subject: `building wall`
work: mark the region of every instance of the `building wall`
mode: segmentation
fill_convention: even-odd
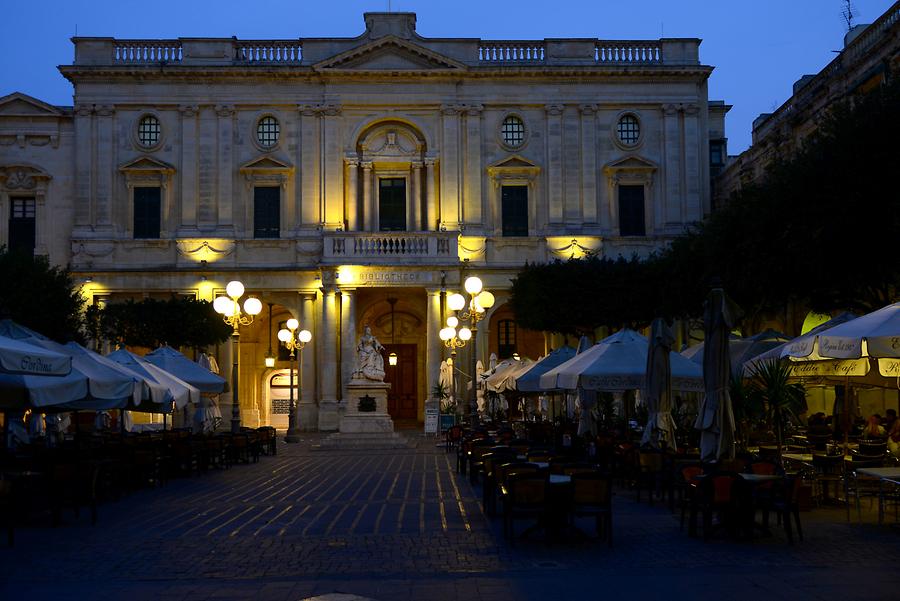
[[[59,148],[35,147],[33,162],[51,177],[53,210],[60,213],[50,258],[93,280],[84,291],[91,299],[172,292],[191,293],[211,301],[231,279],[241,279],[249,292],[299,318],[315,337],[303,355],[302,425],[307,428],[336,428],[362,318],[384,319],[366,312],[392,293],[418,322],[421,359],[418,386],[424,401],[448,352],[436,335],[448,314],[444,299],[474,273],[502,300],[523,263],[584,255],[644,255],[662,246],[710,211],[709,129],[706,79],[712,70],[699,61],[699,39],[668,39],[647,41],[557,40],[494,42],[470,39],[426,39],[415,34],[415,14],[368,13],[365,32],[357,38],[270,42],[191,38],[151,41],[75,38],[75,62],[60,69],[75,87],[73,110],[50,109],[61,131]],[[241,403],[244,420],[251,425],[268,420],[263,362],[266,320],[258,320],[241,339]],[[377,179],[381,174],[407,179],[407,232],[380,232],[377,223]],[[256,239],[253,233],[253,187],[274,186],[281,190],[279,238]],[[161,186],[161,223],[159,239],[134,238],[134,188]],[[646,236],[621,236],[617,191],[617,185],[644,186]],[[528,236],[502,236],[502,185],[528,187]],[[503,143],[499,128],[510,114],[525,122],[525,142],[515,149]],[[487,318],[476,343],[460,350],[460,361],[469,366],[473,352],[486,359],[493,335]],[[616,126],[623,114],[636,116],[642,132],[636,144],[626,145],[616,138]],[[162,139],[147,148],[138,142],[138,123],[148,114],[159,120]],[[262,147],[255,133],[260,118],[275,117],[281,130],[275,146]],[[0,168],[25,159],[21,148],[0,145]],[[18,125],[0,100],[0,143]],[[220,348],[220,365],[231,364],[231,348]]]

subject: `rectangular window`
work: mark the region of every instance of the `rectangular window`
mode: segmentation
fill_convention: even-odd
[[[646,236],[644,202],[644,186],[640,185],[620,185],[618,189],[619,203],[619,230],[621,236]]]
[[[402,178],[380,178],[379,183],[379,231],[407,231],[406,216],[407,209],[406,202],[406,180]]]
[[[16,251],[33,255],[35,247],[35,209],[35,198],[12,198],[8,230],[9,234],[8,247],[9,251]]]
[[[134,239],[159,239],[161,226],[161,187],[135,187],[134,192]]]
[[[503,237],[521,237],[528,236],[528,190],[527,186],[516,185],[518,186],[501,186],[502,233]]]
[[[254,238],[280,238],[280,187],[255,187],[254,192]]]
[[[500,320],[498,323],[498,358],[502,360],[511,357],[516,351],[516,323],[512,320]]]

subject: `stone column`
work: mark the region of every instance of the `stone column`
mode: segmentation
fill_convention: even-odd
[[[582,105],[580,109],[581,113],[582,157],[581,169],[582,173],[582,217],[584,223],[593,224],[598,222],[597,201],[597,189],[596,184],[599,167],[596,158],[596,125],[595,121],[596,105]]]
[[[435,159],[431,157],[426,157],[424,161],[425,171],[425,192],[426,218],[425,231],[433,231],[437,230],[439,201],[435,184]]]
[[[211,108],[201,107],[198,113],[198,125],[197,168],[198,172],[197,181],[197,221],[198,229],[205,230],[216,229],[219,218],[218,210],[214,204],[216,192],[216,173],[217,119],[214,112]],[[252,222],[243,224],[245,228],[252,231]]]
[[[461,220],[470,226],[481,227],[482,223],[482,191],[481,124],[481,114],[483,108],[480,104],[466,107],[465,173],[464,212]]]
[[[684,159],[684,173],[686,194],[682,216],[682,223],[693,223],[701,220],[704,216],[703,201],[701,193],[701,186],[709,186],[708,180],[701,182],[703,172],[700,155],[701,137],[699,131],[699,106],[695,104],[684,105],[684,120],[683,139]]]
[[[681,181],[682,163],[680,133],[679,113],[677,105],[667,104],[662,107],[664,126],[664,159],[662,163],[665,181],[662,187],[662,193],[664,198],[665,216],[658,220],[672,226],[681,222],[681,202],[682,194]]]
[[[341,288],[341,322],[340,326],[341,336],[341,362],[340,371],[341,399],[346,402],[347,398],[346,384],[349,380],[349,377],[356,365],[356,356],[355,349],[357,342],[356,312],[355,299],[355,290]]]
[[[562,121],[563,105],[546,105],[548,139],[547,141],[548,155],[547,178],[547,194],[549,210],[549,225],[562,224],[564,217],[563,177],[562,136]]]
[[[442,134],[440,184],[440,200],[441,204],[440,213],[441,225],[451,229],[458,229],[460,222],[460,205],[459,186],[461,179],[460,174],[460,119],[459,115],[461,108],[456,105],[446,105],[441,108],[442,116]]]
[[[411,165],[412,169],[412,178],[411,209],[409,213],[409,219],[411,226],[410,231],[418,232],[422,230],[421,208],[422,204],[422,197],[421,193],[422,187],[421,173],[423,165],[422,161],[413,161]]]
[[[300,328],[309,330],[313,335],[313,339],[303,350],[300,357],[299,374],[301,379],[300,384],[300,394],[298,406],[299,416],[299,428],[303,431],[315,431],[318,427],[318,409],[316,399],[317,383],[316,365],[318,342],[318,338],[321,334],[315,315],[316,292],[303,292],[300,296],[300,307],[299,314]]]
[[[219,105],[215,108],[218,119],[218,189],[215,202],[217,206],[213,209],[217,213],[218,227],[230,228],[234,222],[233,215],[233,161],[232,156],[233,120],[235,113],[235,108],[231,105]]]
[[[343,174],[343,164],[341,149],[340,121],[341,109],[339,105],[327,104],[320,107],[321,116],[323,177],[324,187],[321,193],[325,226],[333,230],[337,227],[343,227],[343,191],[344,187]]]
[[[347,167],[346,217],[348,231],[359,231],[359,226],[358,186],[358,159],[354,157],[349,157],[344,159]]]
[[[337,341],[335,291],[332,283],[322,287],[322,306],[320,334],[321,342],[321,356],[318,367],[319,401],[319,414],[318,418],[319,430],[328,431],[337,430],[339,419],[338,413],[337,384],[338,365],[337,358]]]
[[[363,170],[363,195],[364,219],[366,226],[366,230],[370,232],[378,231],[376,203],[373,198],[372,181],[372,161],[364,161],[359,164]]]
[[[196,204],[197,190],[197,124],[196,120],[197,106],[186,105],[180,107],[182,135],[181,152],[181,168],[180,172],[181,188],[181,227],[193,229],[197,223],[197,208]]]
[[[298,109],[300,116],[300,144],[304,150],[301,154],[300,173],[302,190],[301,195],[301,225],[307,228],[318,227],[322,220],[320,197],[320,160],[319,131],[316,107],[312,105],[299,105]]]
[[[431,388],[438,383],[444,345],[438,335],[442,325],[441,318],[441,289],[427,289],[426,322],[426,397],[431,398]]]
[[[86,104],[75,105],[74,114],[75,145],[80,151],[75,153],[75,185],[74,220],[75,226],[89,226],[93,223],[92,208],[93,202],[91,168],[92,164],[92,149],[94,142],[92,134],[92,118],[93,106]],[[6,221],[8,217],[8,210],[2,214],[2,221]],[[133,202],[131,198],[127,198],[129,203]]]
[[[113,117],[115,110],[110,104],[96,107],[96,164],[95,174],[96,182],[94,194],[95,200],[95,225],[110,228],[113,223],[112,215],[113,209],[112,193],[113,155]]]

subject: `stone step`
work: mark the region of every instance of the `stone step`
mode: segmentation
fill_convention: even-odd
[[[330,435],[322,440],[320,444],[311,446],[311,450],[356,449],[406,449],[414,446],[409,440],[395,432],[342,433],[338,432]]]

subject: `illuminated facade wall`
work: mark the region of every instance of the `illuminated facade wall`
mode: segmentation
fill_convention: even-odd
[[[417,418],[446,351],[436,336],[445,315],[445,290],[456,291],[466,273],[477,273],[497,296],[500,317],[512,278],[524,263],[595,253],[608,256],[646,255],[709,213],[709,115],[706,81],[712,69],[699,63],[699,39],[612,41],[576,39],[496,42],[468,38],[430,39],[418,36],[412,13],[367,13],[365,33],[356,38],[250,41],[231,39],[127,40],[76,37],[74,63],[60,68],[74,86],[75,108],[56,108],[18,94],[0,100],[0,206],[7,216],[11,198],[30,194],[17,172],[27,170],[41,195],[36,251],[92,280],[84,291],[94,300],[183,293],[211,300],[232,278],[243,281],[248,291],[275,305],[274,328],[291,314],[315,334],[304,355],[302,427],[335,429],[359,331],[369,323],[383,343],[416,345]],[[274,371],[263,368],[269,325],[265,313],[242,336],[241,410],[248,425],[274,422],[266,385]],[[486,319],[479,337],[478,354],[486,360],[489,349],[510,348]],[[221,365],[231,363],[227,344],[218,350]],[[519,335],[532,349],[534,334]],[[391,321],[388,298],[397,298]]]

